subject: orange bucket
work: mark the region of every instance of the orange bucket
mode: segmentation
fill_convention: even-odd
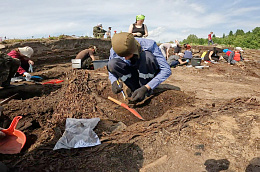
[[[11,124],[8,129],[6,129],[0,130],[6,134],[6,136],[2,139],[0,141],[0,153],[5,154],[16,154],[20,152],[24,145],[26,141],[26,137],[24,133],[20,131],[15,129],[18,123],[18,122],[22,117],[23,116],[18,116],[14,118]]]

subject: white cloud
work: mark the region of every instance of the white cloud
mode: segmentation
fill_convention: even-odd
[[[195,34],[199,37],[206,37],[209,31],[213,30],[218,36],[230,30],[237,29],[252,29],[259,25],[259,15],[250,15],[260,10],[260,6],[257,0],[250,1],[240,0],[230,2],[225,0],[211,1],[197,0],[196,2],[189,0],[145,0],[139,1],[135,0],[129,1],[118,1],[114,0],[106,1],[98,0],[94,1],[76,0],[46,0],[41,2],[29,0],[13,0],[11,1],[2,1],[0,8],[2,21],[1,19],[0,36],[6,36],[10,38],[24,38],[33,36],[38,37],[51,35],[68,34],[81,36],[82,35],[92,36],[92,27],[101,22],[106,30],[108,26],[112,26],[112,33],[115,29],[117,32],[124,31],[128,31],[129,25],[133,23],[137,14],[143,14],[146,16],[145,23],[147,25],[149,33],[149,38],[162,42],[167,42],[177,39],[181,40],[185,38],[190,34]]]

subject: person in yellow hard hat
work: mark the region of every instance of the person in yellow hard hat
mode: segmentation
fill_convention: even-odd
[[[136,37],[147,37],[148,35],[148,30],[146,25],[142,23],[144,23],[145,16],[143,15],[137,15],[136,18],[136,22],[132,24],[129,26],[129,30],[128,32],[133,34],[135,38]]]

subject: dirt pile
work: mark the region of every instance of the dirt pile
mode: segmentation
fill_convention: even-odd
[[[91,118],[98,117],[102,119],[97,127],[96,132],[102,140],[115,129],[118,124],[128,126],[141,121],[125,109],[108,100],[107,97],[111,96],[122,101],[123,99],[121,94],[116,95],[112,94],[111,87],[106,69],[100,69],[95,71],[83,70],[76,70],[68,69],[61,79],[64,79],[64,83],[57,85],[30,85],[22,86],[26,89],[19,88],[20,97],[16,97],[16,100],[12,100],[5,107],[5,112],[4,127],[8,126],[11,119],[19,114],[23,116],[19,123],[18,128],[26,134],[27,138],[27,142],[21,153],[17,155],[5,155],[1,156],[0,160],[10,165],[14,163],[14,169],[18,169],[23,171],[27,171],[35,170],[34,166],[43,166],[50,163],[52,164],[50,168],[57,169],[57,165],[63,169],[75,168],[79,162],[74,161],[71,166],[63,168],[71,159],[57,163],[55,159],[59,157],[61,152],[51,150],[62,134],[64,130],[66,118]],[[178,107],[193,102],[193,98],[180,91],[160,89],[162,91],[157,91],[156,96],[137,106],[134,108],[147,120],[155,119],[161,116],[167,111],[175,107]],[[135,149],[136,146],[125,144],[117,144],[113,146],[109,145],[107,149],[112,150],[116,147],[123,150],[125,146]],[[86,149],[86,152],[77,158],[86,160],[86,153],[93,149]],[[100,162],[100,156],[93,157],[96,162]],[[18,90],[9,90],[7,94],[11,94]],[[101,155],[107,153],[102,151]],[[117,155],[119,153],[115,152],[113,154]],[[108,161],[106,165],[111,165]],[[53,165],[50,161],[54,161]],[[78,155],[79,150],[76,150]],[[106,167],[104,165],[102,169]]]

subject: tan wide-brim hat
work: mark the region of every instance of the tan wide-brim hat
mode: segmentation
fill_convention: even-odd
[[[139,52],[140,54],[141,47],[139,43],[134,37],[132,33],[123,32],[121,33],[116,34],[112,37],[111,44],[112,42],[112,47],[116,54],[122,57],[124,57],[128,56],[132,54],[136,54],[139,58]]]
[[[18,48],[19,52],[23,55],[27,57],[31,58],[31,56],[32,56],[34,52],[32,48],[28,46],[22,48]]]

